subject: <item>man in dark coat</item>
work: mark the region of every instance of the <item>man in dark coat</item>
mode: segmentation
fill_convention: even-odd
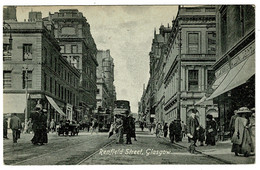
[[[130,116],[128,116],[125,121],[126,125],[123,127],[125,127],[126,139],[126,144],[132,144],[131,140],[131,136],[134,136],[132,135],[133,133],[133,126],[132,119],[134,119]]]
[[[19,118],[18,118],[16,113],[15,113],[13,114],[12,115],[12,116],[10,120],[10,128],[12,129],[13,137],[13,143],[17,143],[18,136],[21,128],[21,122]]]
[[[192,112],[190,116],[187,121],[187,135],[191,142],[189,147],[188,150],[190,153],[194,153],[195,151],[196,142],[198,138],[199,122],[197,118],[196,119],[196,114],[195,110],[192,110]]]
[[[169,126],[169,135],[171,143],[174,143],[174,136],[175,136],[174,132],[174,128],[175,124],[174,126],[174,121],[172,121]]]
[[[175,132],[175,138],[176,142],[178,142],[182,140],[182,136],[181,138],[182,134],[182,129],[180,119],[177,119],[173,122],[175,122],[175,128],[174,126]]]
[[[8,133],[8,124],[7,119],[8,118],[4,117],[3,122],[4,127],[3,131],[3,135],[4,139],[8,139],[7,135]]]
[[[47,143],[47,116],[42,109],[42,105],[41,104],[37,104],[35,110],[36,111],[32,113],[32,117],[33,127],[34,135],[31,141],[35,145],[44,145],[42,144]]]
[[[217,133],[216,123],[213,119],[213,116],[211,115],[207,115],[206,118],[207,118],[206,127],[206,145],[210,145],[214,146],[216,142],[215,141],[215,137]]]

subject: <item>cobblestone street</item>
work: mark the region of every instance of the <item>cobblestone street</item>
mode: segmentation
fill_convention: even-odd
[[[79,164],[83,165],[92,164],[221,164],[226,163],[218,159],[215,159],[204,154],[199,153],[195,154],[190,154],[185,147],[180,147],[180,144],[170,144],[167,138],[156,138],[152,133],[137,131],[137,141],[132,140],[133,145],[119,144],[115,144],[115,135],[108,139],[107,133],[90,134],[86,132],[82,132],[77,136],[70,137],[60,136],[54,133],[49,133],[49,143],[42,146],[35,146],[30,143],[30,140],[33,134],[23,134],[17,144],[13,144],[11,139],[7,140],[4,140],[4,160],[5,164],[10,165],[72,165]]]

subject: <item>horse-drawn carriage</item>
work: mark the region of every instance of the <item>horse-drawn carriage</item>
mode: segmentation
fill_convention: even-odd
[[[57,129],[57,132],[60,137],[61,133],[62,135],[66,135],[68,136],[70,132],[70,136],[73,136],[78,135],[79,131],[79,123],[78,125],[75,121],[71,121],[71,123],[68,119],[65,123],[65,121],[61,121]]]

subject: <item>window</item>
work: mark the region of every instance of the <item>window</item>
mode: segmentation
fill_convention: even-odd
[[[55,73],[57,70],[57,58],[54,59],[54,63]]]
[[[191,54],[195,54],[199,53],[199,33],[188,33],[188,53]]]
[[[61,48],[60,52],[63,53],[65,53],[65,47],[66,46],[62,45],[59,47]]]
[[[32,44],[23,44],[23,58],[24,62],[26,60],[32,60]]]
[[[47,48],[44,47],[43,52],[43,63],[46,64],[48,63],[46,63],[48,58],[47,53],[48,55],[47,50]]]
[[[48,74],[44,73],[44,89],[46,92],[47,88],[47,75]]]
[[[55,92],[55,97],[57,94],[57,83],[55,79],[55,85],[54,83],[55,87],[54,88],[56,89],[54,90]]]
[[[208,54],[216,54],[216,32],[208,32],[207,35],[208,44],[207,51]]]
[[[76,45],[72,45],[71,48],[71,53],[78,53],[78,46]]]
[[[101,93],[100,92],[99,88],[98,90],[97,88],[97,94]]]
[[[221,52],[224,53],[226,52],[227,44],[227,15],[225,10],[223,14],[222,12],[221,23]]]
[[[10,44],[3,44],[3,60],[6,61],[10,61],[11,59],[11,53],[10,48]]]
[[[189,91],[198,91],[198,70],[189,70],[188,73],[188,85]]]
[[[27,84],[27,88],[33,88],[32,87],[32,71],[27,71],[27,74],[26,71],[23,71],[23,89],[25,89]]]
[[[49,83],[50,89],[51,94],[52,92],[52,77],[50,77],[50,85]]]
[[[12,86],[12,84],[11,71],[4,71],[3,74],[3,88],[11,88]]]
[[[210,87],[214,81],[215,79],[215,74],[214,70],[207,70],[207,84],[209,89]]]

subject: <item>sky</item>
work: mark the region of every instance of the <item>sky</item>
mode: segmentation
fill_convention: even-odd
[[[139,102],[143,92],[143,83],[146,87],[149,77],[149,53],[151,49],[152,40],[154,35],[154,30],[155,28],[158,34],[158,30],[161,24],[165,26],[172,25],[172,19],[176,16],[178,7],[173,5],[168,6],[17,6],[17,20],[22,21],[27,20],[30,11],[41,11],[44,18],[50,13],[59,12],[59,9],[78,9],[86,17],[87,21],[90,25],[91,32],[97,46],[97,49],[102,50],[110,49],[110,53],[114,60],[115,68],[114,83],[116,87],[117,99],[120,100],[129,100],[131,105],[131,110],[134,114],[138,112],[138,102]]]

